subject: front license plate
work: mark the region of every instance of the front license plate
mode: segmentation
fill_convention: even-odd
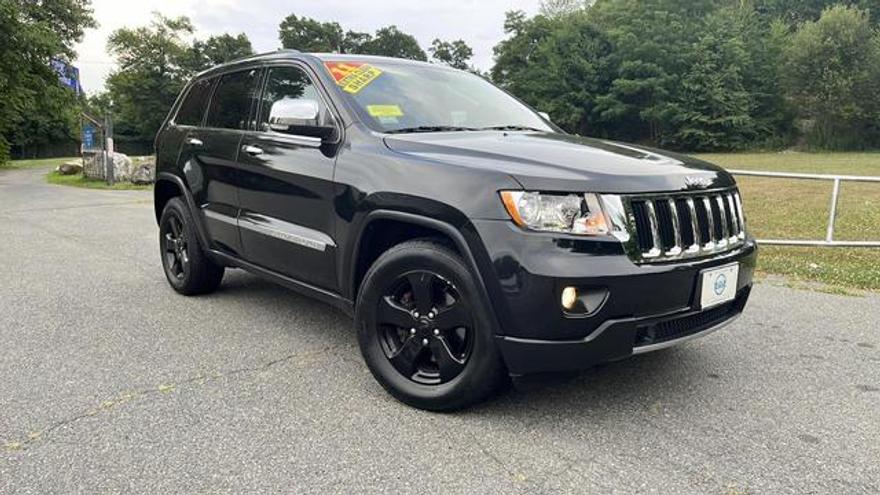
[[[701,275],[701,309],[707,309],[730,301],[735,298],[739,271],[739,263],[712,269],[704,270]]]

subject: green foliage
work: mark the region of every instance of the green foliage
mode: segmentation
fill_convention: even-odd
[[[210,67],[253,55],[254,51],[251,43],[246,34],[242,33],[235,36],[228,34],[210,37],[204,41],[196,40],[193,44],[190,52],[192,68],[196,71],[204,70]]]
[[[184,17],[168,18],[156,13],[150,26],[135,28],[123,28],[112,33],[108,41],[108,51],[117,58],[119,66],[107,79],[106,85],[111,97],[115,126],[114,133],[146,140],[152,138],[161,126],[167,113],[187,79],[193,74],[191,46],[184,40],[194,32],[190,20]]]
[[[309,18],[301,17],[291,14],[281,22],[279,30],[279,38],[284,48],[296,49],[305,52],[343,52],[346,37],[341,26],[335,22],[322,22]],[[359,37],[363,33],[354,33]]]
[[[411,35],[401,31],[394,25],[378,29],[374,37],[361,45],[355,53],[378,55],[423,61],[427,61],[427,56],[424,51],[420,48],[416,39]]]
[[[291,14],[282,21],[279,28],[279,37],[283,47],[308,52],[348,53],[377,55],[426,61],[428,56],[419,46],[417,40],[411,35],[400,31],[398,27],[393,25],[379,29],[373,34],[345,30],[337,22],[323,22]]]
[[[457,69],[466,70],[475,70],[470,67],[468,62],[473,56],[473,49],[462,40],[448,41],[443,41],[439,39],[435,39],[429,49],[432,59]]]
[[[123,28],[112,33],[108,41],[108,51],[117,57],[119,67],[106,80],[107,92],[88,99],[87,106],[91,113],[99,116],[109,112],[114,117],[114,131],[119,141],[151,141],[160,127],[183,86],[196,73],[216,65],[254,54],[249,40],[244,34],[234,35],[225,34],[189,42],[194,28],[187,17],[168,18],[156,13],[150,25],[137,28]]]
[[[869,14],[854,7],[836,7],[824,12],[820,21],[810,21],[830,2],[773,0],[601,0],[583,9],[563,9],[562,14],[550,10],[529,19],[523,12],[509,12],[504,25],[508,37],[496,46],[492,79],[539,109],[548,111],[555,122],[568,131],[687,150],[727,150],[788,145],[796,139],[796,123],[807,123],[809,144],[819,147],[850,148],[880,145],[877,92],[880,68],[877,35]],[[869,8],[880,15],[880,0],[846,1]]]
[[[832,149],[855,149],[878,144],[877,120],[880,116],[880,101],[875,97],[880,89],[880,36],[870,22],[867,13],[854,8],[839,6],[826,10],[818,21],[805,23],[793,37],[786,51],[785,76],[784,80],[790,97],[800,110],[809,143],[816,147]]]
[[[59,85],[57,75],[48,64],[53,57],[68,60],[74,57],[73,45],[82,38],[84,29],[95,26],[89,0],[0,0],[0,103],[0,165],[8,161],[11,145],[25,146],[59,137],[70,137],[71,131],[67,125],[78,104],[74,95]]]

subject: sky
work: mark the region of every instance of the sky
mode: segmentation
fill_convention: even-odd
[[[122,27],[136,27],[149,24],[154,11],[170,17],[184,15],[191,19],[196,29],[195,37],[202,39],[227,32],[233,34],[244,32],[250,39],[257,53],[279,49],[278,26],[283,18],[292,13],[324,21],[337,21],[346,30],[369,32],[388,25],[396,25],[403,31],[415,36],[425,50],[436,37],[446,40],[464,39],[475,51],[472,63],[482,70],[488,70],[492,65],[492,48],[504,37],[503,26],[505,11],[523,10],[530,14],[537,13],[540,0],[373,0],[368,2],[348,0],[93,0],[92,5],[99,28],[87,31],[83,41],[77,46],[78,58],[74,65],[80,68],[83,89],[88,93],[95,93],[103,88],[105,78],[114,69],[114,61],[106,51],[106,41],[111,32]]]

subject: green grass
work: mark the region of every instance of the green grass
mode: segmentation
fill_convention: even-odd
[[[77,161],[81,163],[81,158],[77,157],[68,157],[64,158],[35,159],[27,160],[12,160],[4,165],[0,165],[0,170],[11,170],[35,168],[50,167],[54,168],[68,161]]]
[[[77,187],[93,189],[110,190],[148,190],[152,189],[152,185],[137,185],[126,182],[117,183],[112,186],[108,185],[105,181],[86,178],[81,175],[61,175],[53,171],[46,175],[46,181],[51,184]]]
[[[743,195],[745,211],[750,231],[759,238],[804,239],[824,239],[830,205],[832,183],[828,181],[739,177],[738,181]],[[766,273],[781,274],[795,281],[827,284],[830,288],[880,291],[880,249],[848,248],[763,246],[759,258],[759,270]],[[779,153],[708,154],[695,156],[728,168],[773,171],[880,176],[880,153],[812,153],[785,152]],[[836,240],[880,240],[880,184],[843,182],[842,186],[835,233]]]

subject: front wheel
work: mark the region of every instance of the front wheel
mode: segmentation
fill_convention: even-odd
[[[474,278],[456,253],[433,241],[410,241],[394,247],[382,255],[366,274],[357,302],[356,320],[361,351],[368,366],[375,377],[394,397],[417,408],[432,410],[451,410],[465,407],[488,397],[504,380],[506,373],[493,339],[488,311],[479,299]]]

